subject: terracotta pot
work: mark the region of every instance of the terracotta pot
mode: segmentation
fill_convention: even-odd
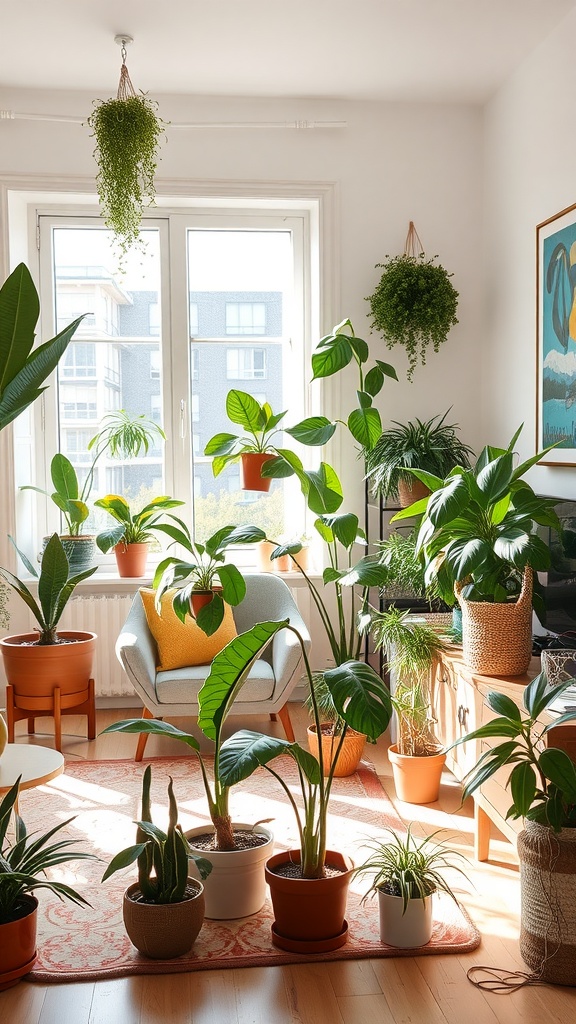
[[[292,567],[291,560],[290,556],[286,554],[279,557],[273,560],[271,564],[275,573],[280,573],[290,571]]]
[[[415,502],[429,495],[431,491],[420,481],[415,476],[409,484],[401,478],[398,483],[398,487],[399,503],[402,508],[406,508]]]
[[[35,644],[38,638],[37,633],[15,635],[3,638],[0,644],[7,681],[14,687],[16,707],[37,711],[48,710],[45,698],[53,699],[54,688],[60,688],[61,709],[74,706],[87,699],[88,687],[96,645],[97,634],[85,631],[60,630],[57,635],[75,642],[45,646]]]
[[[334,777],[346,777],[351,775],[356,771],[364,750],[366,740],[366,736],[348,728],[334,773]],[[322,732],[322,744],[324,775],[327,777],[341,737]],[[318,761],[318,744],[316,726],[312,725],[307,730],[309,750]]]
[[[254,831],[265,836],[267,841],[259,847],[229,851],[207,851],[194,846],[194,836],[214,832],[213,825],[202,825],[186,832],[186,837],[194,853],[207,859],[212,863],[212,871],[204,881],[205,903],[205,915],[207,919],[220,920],[230,920],[252,915],[261,910],[266,898],[266,881],[264,875],[264,866],[272,852],[274,841],[272,833],[263,826],[255,826]],[[252,825],[239,823],[234,825],[235,829],[252,830]]]
[[[348,889],[353,867],[351,860],[338,852],[326,851],[326,863],[340,869],[340,873],[320,879],[291,878],[276,874],[274,868],[287,862],[300,863],[300,850],[292,850],[276,854],[267,861],[265,874],[270,890],[275,919],[272,928],[272,941],[275,946],[292,952],[325,952],[339,948],[347,941],[348,926],[345,918]]]
[[[114,547],[119,576],[122,578],[137,578],[145,576],[149,545],[146,542],[126,544],[121,542]]]
[[[380,938],[383,943],[399,948],[415,948],[427,944],[430,940],[432,932],[432,895],[422,898],[409,899],[405,912],[403,898],[378,890],[380,933]]]
[[[16,985],[21,978],[31,971],[36,960],[36,937],[38,900],[31,895],[27,894],[22,897],[22,903],[26,908],[23,915],[17,919],[0,925],[0,991]]]
[[[521,893],[521,917],[520,952],[527,965],[537,973],[541,981],[555,984],[576,986],[576,901],[575,897],[576,867],[576,828],[566,828],[557,833],[539,823],[527,821],[518,838],[518,852],[520,863]]]
[[[188,885],[193,892],[191,896],[178,903],[154,904],[139,902],[140,890],[137,882],[126,890],[123,900],[123,917],[126,930],[131,942],[143,955],[153,959],[172,959],[188,953],[200,931],[204,918],[204,896],[202,884],[196,878],[188,878]]]
[[[261,468],[267,462],[277,457],[272,453],[247,452],[240,455],[241,467],[241,489],[268,492],[272,482],[271,478],[262,477],[261,472]]]
[[[399,799],[405,802],[416,804],[432,803],[438,800],[442,770],[447,756],[443,753],[427,756],[420,756],[402,755],[398,752],[397,745],[393,744],[388,749],[388,754],[392,769],[396,792]]]
[[[276,546],[274,543],[267,541],[261,541],[256,546],[257,568],[263,572],[270,572],[274,571],[274,562],[269,558]]]
[[[211,602],[215,593],[220,592],[222,588],[216,587],[210,590],[196,590],[192,591],[190,602],[191,604],[193,615],[196,616],[200,610]]]

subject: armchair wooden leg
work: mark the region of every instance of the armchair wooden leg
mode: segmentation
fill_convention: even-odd
[[[135,757],[136,762],[142,761],[149,734],[147,733],[141,733],[139,737]],[[141,718],[150,720],[155,717],[153,713],[144,706]]]
[[[286,736],[289,742],[295,742],[295,737],[290,717],[288,702],[278,711],[278,717],[280,720],[284,729]]]
[[[277,714],[274,713],[270,713],[269,718],[271,719],[269,720],[273,722],[277,721]]]

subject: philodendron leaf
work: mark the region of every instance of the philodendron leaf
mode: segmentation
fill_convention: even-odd
[[[355,440],[366,450],[370,450],[374,447],[382,432],[382,428],[381,419],[378,410],[373,407],[370,406],[353,410],[348,417],[348,427]]]
[[[342,335],[337,335],[322,340],[322,346],[317,348],[312,357],[313,380],[330,376],[347,366],[353,357],[353,350],[347,337]]]
[[[330,465],[322,463],[317,471],[304,471],[305,484],[300,476],[306,494],[307,504],[311,511],[319,515],[337,511],[343,500],[343,490],[337,475]]]
[[[350,659],[342,665],[324,672],[324,679],[329,689],[338,713],[351,728],[366,735],[373,742],[385,731],[391,718],[392,710],[389,691],[378,674],[367,664]]]
[[[196,751],[200,749],[199,744],[195,737],[177,728],[170,723],[154,719],[142,719],[141,718],[116,722],[102,730],[102,734],[115,732],[119,732],[131,734],[137,734],[144,733],[163,736],[180,740]]]
[[[226,412],[228,417],[232,422],[252,431],[257,431],[262,429],[263,421],[261,406],[253,396],[237,389],[232,389],[228,394],[226,400]]]
[[[222,784],[228,788],[251,776],[257,768],[266,764],[278,756],[287,752],[291,744],[288,741],[247,730],[242,730],[234,734],[223,743],[220,750],[219,765],[219,777]]]
[[[215,592],[211,600],[200,608],[195,616],[197,625],[207,636],[211,636],[218,630],[222,623],[224,618],[225,606],[222,598],[219,594]],[[178,604],[175,599],[174,609],[177,610]],[[188,599],[185,602],[186,609],[188,606]]]
[[[312,785],[318,785],[321,781],[319,762],[310,752],[302,748],[296,743],[290,743],[285,751],[292,756],[299,766],[307,779]]]
[[[336,423],[329,420],[323,416],[313,416],[302,421],[291,428],[287,428],[285,432],[301,443],[310,446],[317,446],[322,445],[328,442],[334,434],[336,427]]]
[[[515,809],[520,816],[524,817],[530,808],[534,799],[536,793],[537,783],[535,771],[533,766],[527,762],[521,762],[513,768],[509,779],[512,798],[513,800]]]
[[[564,795],[568,803],[576,804],[576,767],[568,755],[562,750],[553,747],[544,749],[539,759],[539,765],[544,774]]]

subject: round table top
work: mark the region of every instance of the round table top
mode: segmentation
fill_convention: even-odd
[[[32,744],[22,744],[8,743],[0,757],[0,793],[6,793],[14,784],[21,774],[20,790],[32,788],[44,784],[64,772],[64,757],[60,752],[54,749]]]

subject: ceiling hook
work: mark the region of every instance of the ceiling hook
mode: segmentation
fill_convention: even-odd
[[[127,51],[127,46],[134,42],[133,37],[125,33],[115,35],[114,39],[115,43],[121,47],[121,54],[122,62],[125,66],[126,61]]]

